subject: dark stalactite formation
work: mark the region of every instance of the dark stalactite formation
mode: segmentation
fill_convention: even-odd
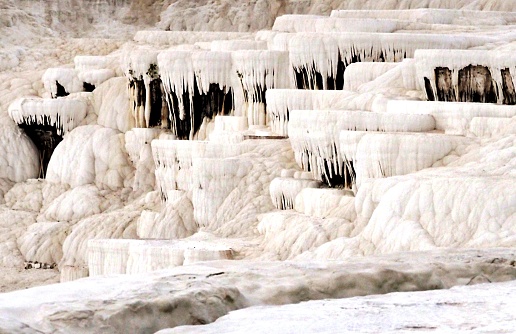
[[[139,107],[145,106],[146,95],[145,86],[143,79],[141,76],[139,80],[134,78],[133,79],[129,81],[129,87],[130,89],[134,89],[135,94],[135,98],[133,104],[133,110],[135,110]]]
[[[164,103],[163,98],[163,91],[161,79],[158,78],[151,81],[149,87],[150,91],[151,105],[151,110],[149,120],[149,127],[158,127],[162,125],[163,107]]]
[[[178,139],[191,139],[198,133],[203,123],[207,120],[211,120],[218,115],[231,115],[233,110],[233,92],[231,88],[222,87],[222,90],[217,83],[211,83],[206,93],[200,93],[196,79],[194,79],[194,91],[192,97],[189,91],[181,92],[182,96],[184,110],[181,113],[177,92],[172,92],[166,95],[167,104],[170,111],[170,116],[171,128]]]
[[[38,124],[29,122],[20,124],[19,125],[25,132],[33,142],[38,150],[40,162],[40,167],[39,178],[45,178],[49,161],[57,145],[62,141],[63,137],[58,135],[57,128],[53,125],[51,125],[49,117],[45,117],[43,124]]]
[[[406,51],[396,49],[391,51],[392,54],[387,55],[382,51],[376,54],[373,48],[364,52],[353,47],[349,51],[349,57],[343,57],[343,52],[339,50],[337,62],[334,66],[333,71],[334,75],[330,75],[325,79],[321,73],[317,70],[317,65],[314,61],[309,67],[308,64],[293,68],[296,87],[298,89],[321,90],[325,89],[330,90],[344,90],[344,73],[346,69],[350,64],[364,61],[381,62],[393,61],[393,59],[404,59],[407,55]]]
[[[436,96],[438,101],[454,102],[457,100],[456,99],[452,85],[452,74],[450,69],[446,67],[438,67],[434,69],[435,77],[435,83],[437,90]]]
[[[243,94],[244,102],[247,104],[263,104],[265,113],[267,114],[266,92],[268,88],[266,84],[263,85],[259,84],[255,85],[252,90],[244,84],[243,79],[244,74],[238,71],[237,70],[237,75],[240,81]],[[269,74],[269,70],[265,70],[262,82],[266,82],[266,78]],[[274,77],[274,70],[272,74]]]
[[[435,81],[435,91],[429,78],[424,77],[426,95],[429,101],[458,102],[499,103],[510,105],[516,104],[516,93],[510,70],[507,68],[501,70],[501,76],[502,82],[496,82],[489,68],[481,65],[472,65],[470,64],[455,72],[446,67],[437,67],[434,69]],[[454,74],[457,84],[453,85]]]
[[[170,114],[169,118],[171,123],[171,128],[178,139],[189,139],[191,130],[191,116],[190,99],[188,91],[180,93],[184,103],[183,108],[183,112],[181,112],[179,102],[178,95],[174,92],[169,93],[171,94],[166,94],[166,99]]]
[[[321,90],[325,89],[324,86],[324,80],[325,80],[320,72],[316,70],[316,65],[314,61],[310,67],[306,66],[296,67],[293,68],[295,78],[296,88],[298,89]],[[345,69],[349,64],[344,63],[340,54],[339,53],[335,76],[328,76],[326,79],[326,89],[331,90],[343,90],[344,86],[344,73]],[[356,58],[359,59],[358,55]]]
[[[281,198],[279,202],[276,202],[277,208],[277,209],[282,210],[290,210],[294,209],[294,205],[293,201],[289,198],[288,198],[283,194],[281,194]]]
[[[164,119],[168,118],[168,110],[163,99],[163,89],[161,80],[159,77],[152,80],[149,85],[150,92],[150,105],[151,107],[149,121],[149,127],[158,127],[162,125]],[[147,93],[145,83],[141,75],[138,79],[132,77],[129,81],[129,90],[134,92],[132,109],[134,114],[137,114],[136,110],[142,110],[146,105]]]
[[[200,127],[205,119],[212,120],[217,115],[230,115],[233,109],[233,93],[230,87],[227,93],[225,87],[222,90],[217,83],[211,83],[208,92],[205,94],[201,94],[196,88],[193,101],[194,109],[194,134],[198,132]]]
[[[353,161],[340,161],[338,164],[334,161],[322,158],[323,157],[318,156],[318,166],[323,168],[320,171],[321,181],[332,188],[339,188],[352,189],[354,182],[355,184],[356,176]],[[314,170],[313,166],[309,163],[313,160],[314,152],[305,149],[301,154],[300,161],[301,159],[303,170],[310,172]],[[334,147],[335,151],[336,147]]]
[[[502,84],[502,90],[504,98],[503,100],[503,104],[510,105],[515,105],[516,103],[516,94],[511,74],[508,68],[506,68],[501,70]]]
[[[458,71],[458,76],[459,80],[458,82],[459,102],[472,102],[493,103],[497,103],[497,98],[496,87],[492,79],[491,73],[487,67],[478,65],[470,65]]]
[[[427,77],[424,78],[425,86],[425,90],[429,101],[435,101],[435,97],[433,91],[430,81]]]
[[[347,162],[343,163],[341,169],[335,168],[333,161],[323,160],[324,171],[322,175],[322,181],[332,188],[342,188],[351,189],[355,181],[355,173],[352,161]]]

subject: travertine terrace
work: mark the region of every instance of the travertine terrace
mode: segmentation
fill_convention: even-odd
[[[1,19],[0,72],[0,258],[2,291],[29,289],[0,294],[0,332],[19,333],[203,333],[391,332],[416,329],[444,331],[514,331],[516,317],[496,304],[515,308],[508,295],[515,289],[516,265],[516,4],[503,0],[318,1],[307,2],[264,0],[250,2],[204,1],[84,1],[73,5],[65,0],[5,2],[6,16]],[[436,315],[429,321],[392,310],[409,301],[410,312]],[[481,304],[503,325],[493,326],[477,306]],[[380,309],[390,308],[388,317],[373,316]],[[463,320],[471,310],[477,319]],[[453,316],[443,317],[442,304]]]

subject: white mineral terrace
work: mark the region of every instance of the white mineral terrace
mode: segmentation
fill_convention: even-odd
[[[251,33],[224,32],[212,31],[138,31],[134,37],[135,41],[143,44],[160,45],[170,45],[191,44],[199,42],[211,42],[217,40],[223,40],[240,39],[252,37]]]
[[[87,114],[87,101],[81,98],[69,99],[62,98],[58,99],[24,98],[20,98],[12,103],[8,108],[9,115],[14,122],[18,124],[29,124],[50,125],[55,127],[59,136],[69,132],[81,124]]]
[[[83,89],[83,82],[78,78],[78,74],[77,70],[70,68],[49,68],[44,73],[41,80],[43,81],[45,88],[53,97],[58,97],[58,85],[61,85],[64,89],[66,93],[72,93],[81,92]]]
[[[226,51],[249,50],[267,50],[267,41],[259,41],[252,39],[245,40],[243,39],[237,39],[235,40],[215,40],[211,42],[211,51]]]
[[[267,125],[269,122],[266,112],[266,99],[265,94],[268,89],[280,88],[291,88],[291,82],[288,69],[288,53],[279,51],[242,50],[233,52],[234,66],[244,92],[244,101],[247,106],[245,113],[248,117],[248,121],[249,125]]]
[[[73,8],[59,0],[7,1],[1,3],[0,55],[0,333],[391,333],[421,331],[464,333],[507,333],[516,331],[514,294],[516,275],[516,2],[507,0],[277,1],[128,1],[75,1]]]
[[[452,135],[468,135],[470,130],[470,122],[476,117],[509,118],[516,116],[516,108],[511,105],[502,105],[482,103],[446,102],[418,101],[388,100],[386,111],[390,113],[410,113],[427,114],[431,115],[435,118],[436,129]]]
[[[88,56],[82,55],[74,57],[74,61],[75,69],[79,71],[98,70],[107,69],[111,69],[114,71],[120,70],[120,64],[119,57],[115,56]]]
[[[313,90],[285,89],[271,89],[266,92],[267,105],[271,120],[271,127],[273,131],[284,136],[288,134],[288,123],[290,110],[303,110],[326,109],[333,108],[337,109],[345,106],[338,103],[355,94],[350,91],[335,91]]]
[[[411,10],[406,9],[402,10],[369,10],[365,11],[357,10],[333,10],[329,16],[341,18],[369,18],[392,19],[396,19],[429,23],[442,24],[453,24],[456,20],[459,24],[470,25],[476,20],[482,23],[489,23],[484,19],[494,19],[493,23],[498,24],[500,19],[508,23],[516,23],[516,14],[512,12],[496,11],[462,10],[455,10],[435,8],[420,8]]]

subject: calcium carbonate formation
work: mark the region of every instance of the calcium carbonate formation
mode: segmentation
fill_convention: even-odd
[[[502,51],[457,50],[453,53],[448,50],[428,50],[423,53],[419,50],[415,56],[421,87],[425,88],[429,100],[443,101],[476,102],[495,103],[512,105],[516,104],[516,93],[514,85],[516,66],[511,58],[510,53]]]
[[[189,272],[192,263],[223,260],[237,267],[241,260],[288,260],[310,269],[315,260],[355,260],[358,256],[455,248],[515,247],[516,187],[516,105],[514,48],[516,15],[512,12],[434,9],[332,11],[330,15],[287,15],[277,18],[272,30],[256,32],[140,31],[121,49],[106,56],[79,55],[74,57],[74,67],[51,67],[35,85],[26,85],[22,78],[10,84],[38,96],[19,97],[14,92],[7,106],[0,100],[0,230],[0,264],[44,268],[57,264],[63,282],[87,276],[148,274],[152,271],[185,266],[182,275],[196,276],[189,284],[204,284],[209,277],[227,275],[224,271],[203,275]],[[275,290],[289,290],[277,302],[301,291],[295,285]],[[201,285],[195,299],[213,301]],[[122,332],[132,331],[122,320],[115,330]],[[163,302],[160,309],[176,308]],[[321,293],[316,298],[339,296]],[[328,273],[328,285],[336,284]]]

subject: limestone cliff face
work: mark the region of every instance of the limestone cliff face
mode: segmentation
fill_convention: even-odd
[[[161,19],[157,26],[164,30],[195,30],[254,31],[262,29],[270,29],[276,17],[285,14],[300,14],[329,15],[332,10],[358,9],[362,10],[379,9],[383,10],[392,9],[437,8],[505,11],[516,11],[516,3],[512,1],[500,0],[397,0],[388,1],[368,0],[249,0],[245,1],[223,0],[164,0],[163,5],[164,10],[161,14]]]
[[[42,36],[82,37],[129,37],[135,30],[142,29],[157,28],[165,30],[187,30],[252,31],[270,28],[277,16],[285,14],[302,14],[329,15],[333,9],[393,9],[438,8],[510,11],[516,11],[516,2],[501,0],[396,0],[379,2],[375,0],[251,0],[244,1],[226,0],[56,0],[0,0],[0,8],[4,14],[0,17],[0,28],[17,26]]]
[[[5,14],[0,19],[0,28],[20,27],[32,33],[46,37],[58,35],[62,37],[124,37],[124,31],[131,33],[136,29],[141,29],[154,26],[159,19],[160,12],[163,8],[163,1],[141,0],[12,0],[0,0],[0,7]],[[110,26],[116,26],[114,32]],[[120,29],[122,27],[128,29]]]

